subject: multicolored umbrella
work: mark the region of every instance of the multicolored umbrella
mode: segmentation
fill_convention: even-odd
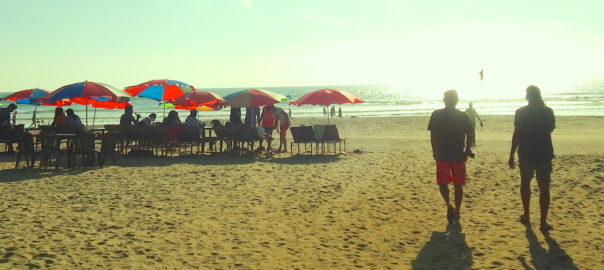
[[[97,83],[85,81],[83,82],[66,85],[52,92],[43,99],[43,104],[48,105],[63,106],[71,103],[72,102],[86,106],[86,124],[88,127],[88,105],[91,105],[95,108],[115,108],[123,105],[127,100],[126,94],[106,84]]]
[[[18,104],[23,104],[38,105],[41,103],[41,99],[45,97],[50,93],[49,91],[37,88],[33,88],[35,89],[30,89],[18,91],[11,94],[1,99],[6,100],[13,101]]]
[[[127,95],[116,89],[106,84],[97,83],[85,81],[83,82],[66,85],[52,92],[44,98],[44,103],[50,103],[52,104],[59,100],[67,100],[82,105],[86,105],[101,102],[113,101],[114,102],[122,102],[127,101]]]
[[[298,106],[305,105],[315,105],[328,106],[334,104],[361,103],[365,102],[359,98],[350,93],[341,90],[333,89],[322,89],[313,91],[306,94],[295,101],[289,103],[289,105],[294,105]],[[327,114],[328,124],[329,122],[329,114]]]
[[[153,80],[146,82],[133,86],[127,87],[124,91],[130,95],[135,96],[149,98],[158,101],[167,101],[176,99],[185,93],[196,89],[193,86],[179,81],[173,80],[161,79],[163,80]]]
[[[226,101],[221,97],[216,94],[207,91],[199,90],[193,90],[184,94],[178,98],[170,102],[176,109],[191,110],[205,110],[220,109],[226,105]]]
[[[333,104],[358,103],[363,103],[364,101],[350,93],[341,90],[333,89],[321,89],[319,90],[313,91],[306,94],[295,101],[288,103],[291,105],[301,106],[302,105],[315,105],[328,106]]]
[[[233,107],[247,107],[264,106],[279,103],[288,99],[286,96],[273,92],[265,90],[253,89],[247,89],[232,93],[223,98],[227,101],[227,105]]]

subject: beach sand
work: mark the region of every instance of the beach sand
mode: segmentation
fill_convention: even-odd
[[[552,198],[550,221],[555,230],[545,235],[538,230],[539,212],[537,186],[533,181],[532,216],[533,224],[528,231],[517,219],[522,209],[518,191],[519,173],[506,167],[513,127],[513,116],[484,116],[486,126],[477,130],[476,158],[468,162],[469,181],[466,186],[460,226],[447,226],[445,207],[436,185],[427,127],[428,117],[356,118],[334,119],[342,137],[347,138],[347,153],[338,155],[290,157],[289,153],[261,159],[245,157],[205,156],[162,158],[120,158],[117,165],[102,168],[69,170],[13,169],[15,158],[2,153],[0,167],[0,269],[27,269],[41,267],[63,269],[479,269],[600,269],[604,263],[603,189],[604,185],[604,117],[558,117],[553,137],[556,154],[551,190]],[[322,124],[325,119],[294,119],[294,124]]]

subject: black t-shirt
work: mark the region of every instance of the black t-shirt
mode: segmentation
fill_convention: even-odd
[[[555,127],[555,118],[552,109],[544,105],[529,105],[516,110],[514,125],[517,131],[518,140],[519,144],[518,149],[518,153],[520,161],[536,162],[547,161],[551,160],[554,156],[551,134]]]
[[[4,126],[6,124],[10,124],[10,113],[8,109],[9,108],[0,108],[0,127]]]
[[[120,125],[123,126],[128,126],[133,125],[131,124],[135,122],[135,119],[133,115],[131,114],[123,114],[120,118]]]
[[[455,109],[444,108],[433,112],[429,122],[428,129],[435,134],[437,142],[434,151],[435,157],[437,161],[464,161],[465,139],[472,129],[472,124],[467,114],[459,110]]]

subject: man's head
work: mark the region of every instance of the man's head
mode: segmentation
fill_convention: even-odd
[[[153,121],[156,119],[156,114],[155,113],[151,113],[150,115],[149,113],[149,118],[152,122]]]
[[[63,114],[63,108],[61,107],[57,107],[55,110],[55,114]]]
[[[9,104],[7,108],[9,112],[12,112],[17,109],[17,105],[13,103]]]
[[[71,109],[68,109],[65,111],[67,115],[74,115],[74,111],[70,108]]]
[[[473,108],[473,104],[471,101],[469,104],[469,108]]]
[[[528,101],[530,105],[544,105],[544,103],[542,99],[540,90],[537,86],[533,85],[531,85],[527,87],[526,92],[526,98]]]
[[[444,93],[444,99],[445,107],[448,108],[455,108],[459,100],[457,91],[455,90],[449,90]]]
[[[197,110],[191,110],[190,113],[190,115],[188,116],[192,117],[196,117],[197,115]]]
[[[131,106],[126,106],[125,109],[125,113],[128,114],[132,114],[133,112],[133,107]]]

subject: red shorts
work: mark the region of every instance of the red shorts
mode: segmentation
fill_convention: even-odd
[[[466,169],[465,162],[461,161],[462,162],[446,161],[436,161],[436,171],[437,175],[436,179],[438,185],[448,184],[452,182],[456,184],[465,184],[467,176],[466,173]]]

